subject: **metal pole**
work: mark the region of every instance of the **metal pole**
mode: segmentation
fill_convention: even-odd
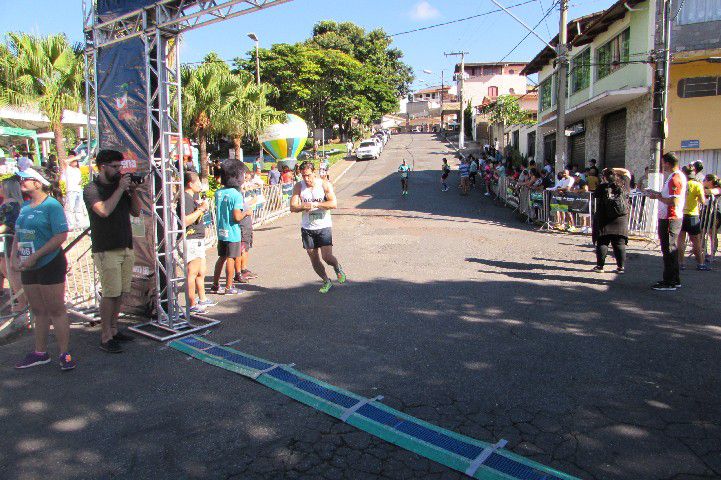
[[[260,73],[259,52],[259,40],[255,40],[256,54],[256,77],[257,85],[260,86]]]
[[[444,115],[443,111],[444,105],[444,72],[442,69],[441,74],[441,97],[440,102],[441,106],[440,119],[440,133],[443,133],[445,131],[444,124]]]
[[[461,56],[460,70],[459,91],[459,105],[460,127],[459,137],[458,144],[458,149],[460,150],[464,148],[464,133],[465,125],[464,116],[463,93],[463,85],[464,81],[465,65],[464,60],[465,56],[469,52],[453,52],[449,53],[445,53],[445,56]]]
[[[556,130],[556,144],[555,167],[556,172],[564,170],[566,162],[566,146],[565,123],[566,98],[568,75],[567,40],[567,22],[568,0],[560,0],[559,36],[557,48],[558,75],[557,76],[557,107]]]

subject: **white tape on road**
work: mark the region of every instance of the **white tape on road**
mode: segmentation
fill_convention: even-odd
[[[351,168],[357,163],[357,161],[353,161],[350,165],[343,170],[332,182],[334,184],[338,182],[348,171]]]

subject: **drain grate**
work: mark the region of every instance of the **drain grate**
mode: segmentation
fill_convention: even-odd
[[[208,363],[242,374],[294,399],[342,420],[382,439],[478,479],[493,480],[579,480],[574,477],[521,457],[501,448],[505,441],[495,445],[473,439],[422,421],[377,402],[379,398],[367,399],[304,374],[286,365],[279,365],[238,351],[231,348],[218,345],[196,336],[188,336],[170,343],[171,347]]]

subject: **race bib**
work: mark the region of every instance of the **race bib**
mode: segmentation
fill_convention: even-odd
[[[322,220],[325,216],[325,211],[319,210],[321,211],[317,211],[311,212],[309,217],[311,222]]]
[[[226,229],[219,229],[218,232],[218,237],[227,238],[229,237],[229,231]]]
[[[406,172],[402,172],[401,176],[403,177],[401,178],[406,178],[408,177],[408,173]]]
[[[35,251],[33,242],[18,242],[18,253],[21,260],[27,260]]]

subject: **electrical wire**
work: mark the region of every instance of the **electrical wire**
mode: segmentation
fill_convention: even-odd
[[[393,37],[418,32],[465,21],[503,11],[503,10],[499,8],[497,9],[491,10],[478,14],[445,22],[401,32],[386,35],[386,37]],[[516,8],[536,1],[538,0],[526,0],[526,1],[506,7],[507,9]]]
[[[498,63],[500,63],[513,53],[531,34],[530,30],[506,55],[502,57]],[[542,18],[533,26],[532,30],[534,30],[548,17],[558,4],[558,2],[554,1],[551,6],[546,12]]]
[[[680,13],[685,3],[685,0],[681,0],[679,7],[676,12],[671,21],[674,22]]]

